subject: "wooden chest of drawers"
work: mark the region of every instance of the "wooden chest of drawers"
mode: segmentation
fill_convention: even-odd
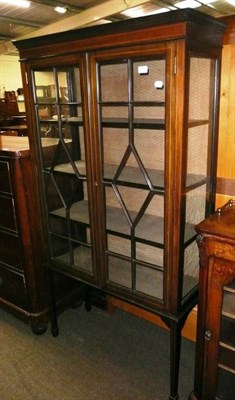
[[[42,267],[42,260],[43,256],[40,229],[40,219],[38,215],[37,199],[35,195],[30,156],[29,149],[28,138],[0,136],[0,306],[20,317],[30,322],[33,332],[38,334],[44,332],[47,326],[48,314],[45,273]]]

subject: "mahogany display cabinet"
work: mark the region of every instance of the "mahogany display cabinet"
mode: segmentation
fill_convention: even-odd
[[[16,42],[20,55],[29,130],[29,137],[36,168],[40,171],[38,184],[41,195],[41,208],[44,224],[44,233],[48,246],[46,268],[51,275],[54,271],[71,277],[119,298],[160,315],[170,329],[171,366],[170,379],[170,399],[178,400],[178,383],[181,331],[188,314],[197,302],[198,272],[198,252],[194,226],[214,210],[218,99],[222,37],[225,25],[217,20],[192,10],[183,10],[173,12],[55,34]],[[52,307],[52,333],[58,334],[56,308]]]
[[[235,390],[235,275],[235,200],[230,200],[225,206],[217,210],[215,214],[209,217],[199,224],[196,228],[199,234],[198,238],[198,242],[200,254],[200,274],[197,336],[194,391],[189,397],[190,400],[230,400],[234,398]]]

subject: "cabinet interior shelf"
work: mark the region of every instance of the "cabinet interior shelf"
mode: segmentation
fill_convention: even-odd
[[[135,228],[135,236],[137,240],[144,243],[151,244],[158,247],[163,248],[164,238],[164,218],[145,213]],[[129,224],[122,209],[116,207],[110,206],[106,208],[106,227],[108,232],[125,237],[130,238],[131,232],[130,234],[131,229]],[[85,199],[76,203],[74,203],[70,209],[70,219],[89,226],[89,216],[88,203]],[[190,224],[186,224],[185,237],[185,244],[195,236],[194,225]],[[64,207],[50,212],[50,214],[56,216],[64,218],[66,217],[66,211]],[[136,217],[138,212],[134,211],[129,212],[132,222]]]
[[[165,130],[166,125],[164,119],[144,118],[134,118],[132,122],[127,118],[102,118],[101,123],[101,127],[112,127],[127,128],[133,124],[133,128],[152,129]],[[83,125],[83,121],[82,117],[62,117],[61,119],[62,123],[78,125],[79,126]],[[208,124],[208,120],[190,120],[188,123],[188,127],[190,128]],[[58,124],[58,119],[50,118],[40,118],[38,122],[43,123]]]
[[[54,171],[69,174],[74,174],[75,172],[73,167],[71,163],[64,163],[62,164],[56,165],[53,169]],[[75,166],[77,169],[81,177],[86,177],[86,166],[85,161],[81,160],[74,162]]]
[[[39,120],[40,123],[48,123],[57,125],[60,120],[62,121],[62,123],[79,126],[83,124],[83,120],[82,117],[75,116],[67,117],[63,117],[62,115],[61,119],[54,117],[56,118],[48,118],[40,117]]]
[[[144,118],[134,118],[133,121],[132,121],[127,118],[102,118],[101,122],[101,126],[104,127],[112,127],[116,126],[120,128],[126,128],[132,125],[133,123],[133,127],[137,129],[140,128],[156,129],[161,130],[165,130],[165,121],[164,119]]]
[[[138,167],[126,166],[121,173],[115,182],[121,185],[129,184],[133,186],[139,187],[148,188],[147,182],[145,180],[143,175]],[[161,190],[164,190],[164,171],[155,169],[146,168],[146,171],[154,188]],[[206,182],[206,177],[202,175],[194,174],[187,174],[186,186],[188,189],[205,184]],[[117,165],[105,164],[104,167],[104,183],[112,183],[116,172],[118,167]],[[63,173],[74,174],[75,172],[73,166],[69,163],[65,163],[54,166],[54,171]],[[85,161],[81,160],[73,162],[75,165],[81,177],[86,177],[86,168]]]

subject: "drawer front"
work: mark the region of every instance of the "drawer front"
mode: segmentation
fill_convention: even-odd
[[[17,269],[22,270],[23,266],[23,255],[21,250],[20,241],[18,237],[7,233],[5,232],[1,232],[0,230],[0,262],[13,267]]]
[[[8,229],[11,230],[16,231],[17,229],[15,211],[13,198],[0,195],[0,228]]]
[[[1,266],[0,267],[0,302],[1,298],[6,301],[11,303],[27,311],[28,311],[27,299],[23,276],[7,269]]]
[[[0,161],[0,191],[3,192],[8,193],[12,193],[11,183],[10,166],[9,162],[5,161]]]

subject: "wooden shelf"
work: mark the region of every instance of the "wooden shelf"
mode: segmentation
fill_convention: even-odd
[[[73,167],[72,164],[68,163],[63,163],[65,164],[60,164],[55,166],[54,171],[64,173],[70,174],[74,174],[75,172]],[[85,161],[79,160],[80,161],[75,161],[74,163],[77,169],[80,176],[85,177],[86,175],[86,165]]]
[[[125,184],[130,183],[138,186],[140,185],[147,188],[148,186],[142,173],[139,168],[130,166],[126,166],[121,173],[117,179],[116,183],[121,184]],[[152,169],[146,169],[149,178],[153,186],[160,189],[164,190],[164,171]],[[112,165],[104,164],[104,182],[113,182],[114,177],[117,171],[118,165]]]
[[[133,123],[133,127],[137,129],[139,128],[156,129],[161,130],[165,130],[165,121],[164,119],[142,118],[136,118],[131,122]],[[101,126],[104,127],[112,127],[117,126],[121,128],[126,128],[130,126],[131,121],[127,118],[103,118],[101,121]]]
[[[161,217],[149,214],[144,214],[135,229],[135,235],[136,239],[145,242],[162,247],[164,242],[164,219]],[[114,234],[119,234],[125,237],[130,237],[130,226],[122,209],[120,208],[108,206],[107,209],[107,231]],[[84,224],[89,225],[89,220],[88,201],[83,200],[73,204],[70,210],[70,219]],[[185,244],[192,239],[195,235],[194,225],[190,224],[186,224],[185,235]],[[65,208],[60,208],[49,213],[59,217],[66,218],[66,212]],[[130,217],[134,220],[137,215],[137,211],[130,211]]]
[[[89,225],[89,214],[88,201],[84,200],[78,202],[73,204],[70,210],[70,219],[84,224]],[[55,210],[50,213],[51,215],[55,215],[59,217],[66,218],[66,212],[65,208],[61,208],[56,210]]]
[[[82,117],[62,117],[61,119],[62,123],[69,124],[82,125],[83,121]],[[39,117],[39,122],[42,123],[46,122],[47,123],[54,124],[58,124],[58,121],[61,121],[57,118],[45,118]]]
[[[139,187],[148,188],[148,186],[140,169],[136,167],[126,166],[121,173],[116,181],[117,184],[128,184]],[[164,171],[155,169],[148,169],[147,167],[146,171],[153,187],[157,189],[164,190]],[[193,174],[188,174],[186,184],[188,188],[198,186],[205,183],[206,177],[201,175]],[[119,165],[104,164],[104,183],[107,182],[111,183],[113,180]],[[70,163],[63,163],[55,166],[54,171],[71,174],[75,173],[74,169]],[[74,163],[79,173],[82,177],[86,177],[86,164],[84,160],[74,161]]]
[[[153,215],[147,214],[142,217],[135,230],[135,235],[137,239],[141,239],[145,241],[151,242],[153,244],[157,243],[163,246],[164,236],[163,234],[164,230],[164,221],[162,217],[157,217]],[[119,233],[130,237],[130,227],[122,209],[115,207],[107,207],[107,230],[113,233]],[[138,213],[134,211],[130,211],[130,217],[134,220]]]
[[[205,125],[209,124],[209,120],[189,120],[188,125],[189,128],[195,127],[203,125]]]

